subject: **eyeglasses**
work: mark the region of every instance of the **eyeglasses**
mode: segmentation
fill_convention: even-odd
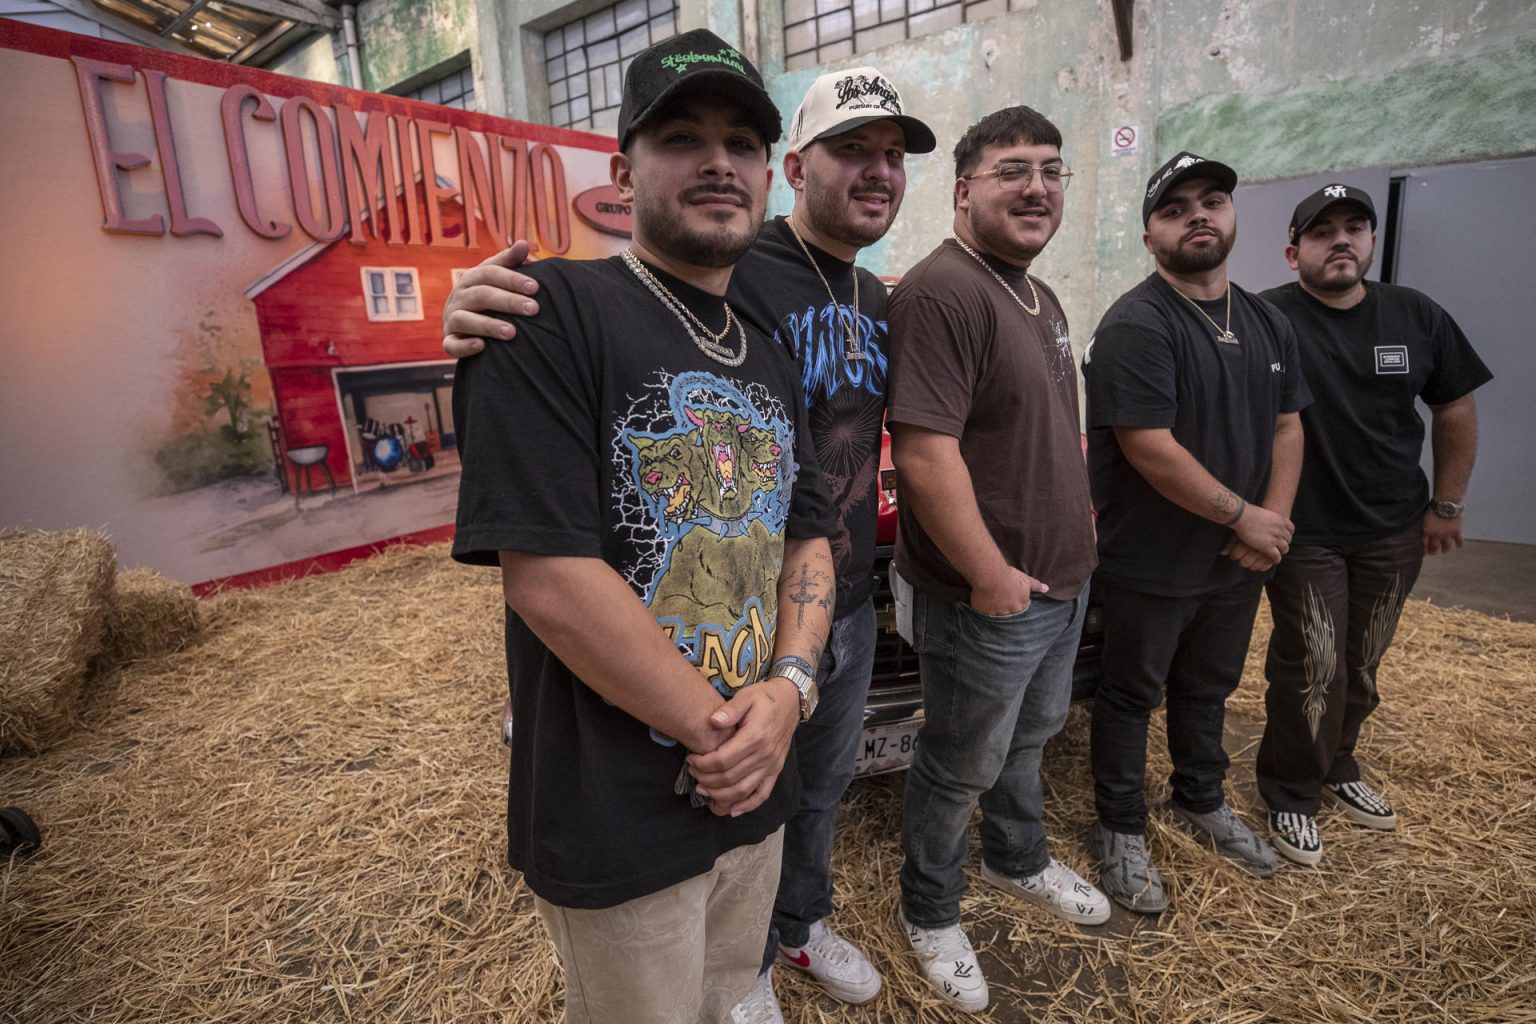
[[[1052,165],[1038,168],[1024,162],[1007,162],[996,165],[992,169],[961,177],[968,180],[995,175],[1000,189],[1007,191],[1021,191],[1029,186],[1034,174],[1038,172],[1046,191],[1055,193],[1064,192],[1068,186],[1073,175],[1067,167],[1060,165]]]

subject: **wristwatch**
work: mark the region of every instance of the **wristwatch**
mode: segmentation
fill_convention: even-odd
[[[1430,499],[1429,508],[1440,519],[1452,520],[1462,517],[1465,508],[1465,504],[1449,501]]]
[[[779,659],[772,664],[766,678],[781,676],[789,680],[795,687],[799,695],[800,723],[809,721],[819,701],[819,690],[815,677],[803,667],[807,664],[803,659],[790,657]]]

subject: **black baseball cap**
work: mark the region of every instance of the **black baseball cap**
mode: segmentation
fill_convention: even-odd
[[[1238,179],[1236,172],[1228,165],[1202,157],[1186,151],[1178,154],[1163,165],[1149,178],[1143,206],[1143,225],[1147,226],[1151,214],[1161,203],[1162,197],[1176,185],[1193,178],[1207,178],[1213,180],[1229,193],[1235,190]]]
[[[781,138],[781,116],[766,90],[758,70],[739,51],[708,30],[698,29],[659,42],[636,55],[626,71],[617,128],[620,149],[626,147],[636,130],[670,100],[682,95],[703,94],[721,97],[738,103],[747,113],[766,145]]]
[[[1289,242],[1295,244],[1300,235],[1316,222],[1327,209],[1339,204],[1353,205],[1363,210],[1369,220],[1372,230],[1376,229],[1378,220],[1371,197],[1364,190],[1344,184],[1337,183],[1328,185],[1303,199],[1294,210],[1289,227]]]

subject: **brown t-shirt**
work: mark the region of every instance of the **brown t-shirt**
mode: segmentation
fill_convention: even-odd
[[[949,238],[906,274],[892,294],[889,310],[891,353],[887,420],[937,431],[958,438],[984,523],[1009,564],[1049,585],[1051,598],[1069,600],[1080,593],[1096,564],[1089,486],[1082,452],[1076,368],[1065,316],[1052,290],[1037,280],[1040,315],[1030,317],[996,279]],[[933,543],[909,504],[899,502],[899,529],[895,558],[897,570],[914,586],[944,600],[969,600],[970,586]],[[1031,295],[1024,271],[988,257],[988,262],[1026,303]]]

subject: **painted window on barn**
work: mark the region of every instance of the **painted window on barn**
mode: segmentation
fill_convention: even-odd
[[[549,92],[550,122],[556,126],[603,132],[615,131],[621,101],[623,76],[635,54],[653,44],[678,34],[678,0],[623,0],[544,32],[543,40],[545,74]]]
[[[1038,0],[783,0],[785,63],[788,70],[814,67],[859,53],[867,53],[892,44],[997,15],[1034,6]]]
[[[388,267],[365,267],[361,270],[364,295],[369,321],[399,321],[424,319],[419,290],[419,277],[415,268]]]

